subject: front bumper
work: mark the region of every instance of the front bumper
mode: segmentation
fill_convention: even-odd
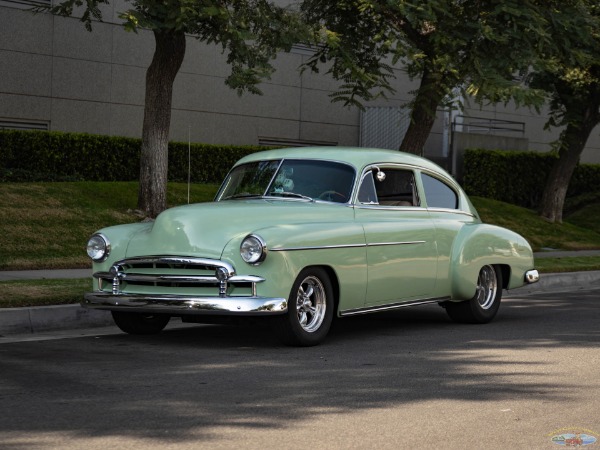
[[[176,316],[189,315],[226,315],[259,316],[283,314],[287,312],[287,300],[283,298],[251,297],[211,297],[164,295],[130,294],[116,294],[100,291],[85,294],[82,306],[87,308],[116,311],[125,311],[145,313],[167,314]]]
[[[144,256],[125,259],[115,262],[108,272],[97,272],[92,275],[97,281],[98,290],[85,294],[82,307],[115,311],[127,311],[145,313],[167,314],[176,316],[191,315],[235,315],[254,316],[283,314],[287,312],[287,299],[281,298],[262,297],[257,295],[257,284],[264,282],[264,278],[252,275],[237,275],[232,265],[224,261],[204,258],[173,256]],[[170,286],[174,293],[131,293],[123,289],[123,284],[135,287],[153,285],[161,287]],[[175,292],[182,287],[207,287],[212,292],[207,295]],[[232,295],[228,293],[231,286],[236,287],[246,286],[247,295]]]

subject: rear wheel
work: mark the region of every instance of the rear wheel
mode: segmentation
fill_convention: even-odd
[[[448,314],[454,321],[464,323],[485,323],[489,322],[495,317],[500,305],[502,294],[502,272],[497,266],[487,265],[481,268],[478,277],[475,296],[471,299],[467,301],[457,302],[446,302],[444,305]]]
[[[145,335],[158,333],[164,329],[170,320],[170,316],[163,314],[150,314],[116,311],[112,311],[113,318],[117,326],[123,331],[130,334]]]
[[[288,345],[303,346],[311,346],[316,345],[323,341],[329,331],[333,317],[334,304],[333,297],[333,290],[327,273],[322,268],[309,268],[302,271],[296,280],[291,290],[288,303],[288,312],[284,315],[274,318],[274,330],[282,341]]]

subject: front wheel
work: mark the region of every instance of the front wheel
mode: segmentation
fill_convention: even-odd
[[[170,316],[163,314],[150,314],[116,311],[112,311],[113,318],[117,326],[123,331],[129,334],[143,335],[156,334],[163,330],[170,320]]]
[[[502,294],[502,273],[497,266],[487,265],[481,268],[478,278],[475,296],[468,301],[456,302],[447,301],[444,305],[448,314],[453,321],[464,323],[488,323],[494,318],[500,306]]]
[[[309,268],[302,271],[296,280],[291,290],[288,303],[288,312],[284,315],[273,318],[274,330],[285,344],[297,346],[315,346],[324,340],[331,326],[334,308],[333,291],[327,272],[320,268]]]

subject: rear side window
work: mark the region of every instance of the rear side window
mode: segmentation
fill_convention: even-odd
[[[429,207],[433,208],[458,209],[458,197],[455,191],[446,184],[438,179],[422,173],[421,176],[426,198],[428,208]]]

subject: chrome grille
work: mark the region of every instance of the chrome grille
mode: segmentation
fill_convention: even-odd
[[[236,276],[233,266],[226,262],[212,259],[170,256],[151,256],[125,259],[116,262],[108,272],[97,272],[93,275],[98,281],[98,289],[115,294],[132,293],[144,293],[188,295],[211,295],[223,297],[231,294],[237,296],[256,296],[256,284],[265,280],[255,276]],[[217,271],[221,274],[217,278]]]

